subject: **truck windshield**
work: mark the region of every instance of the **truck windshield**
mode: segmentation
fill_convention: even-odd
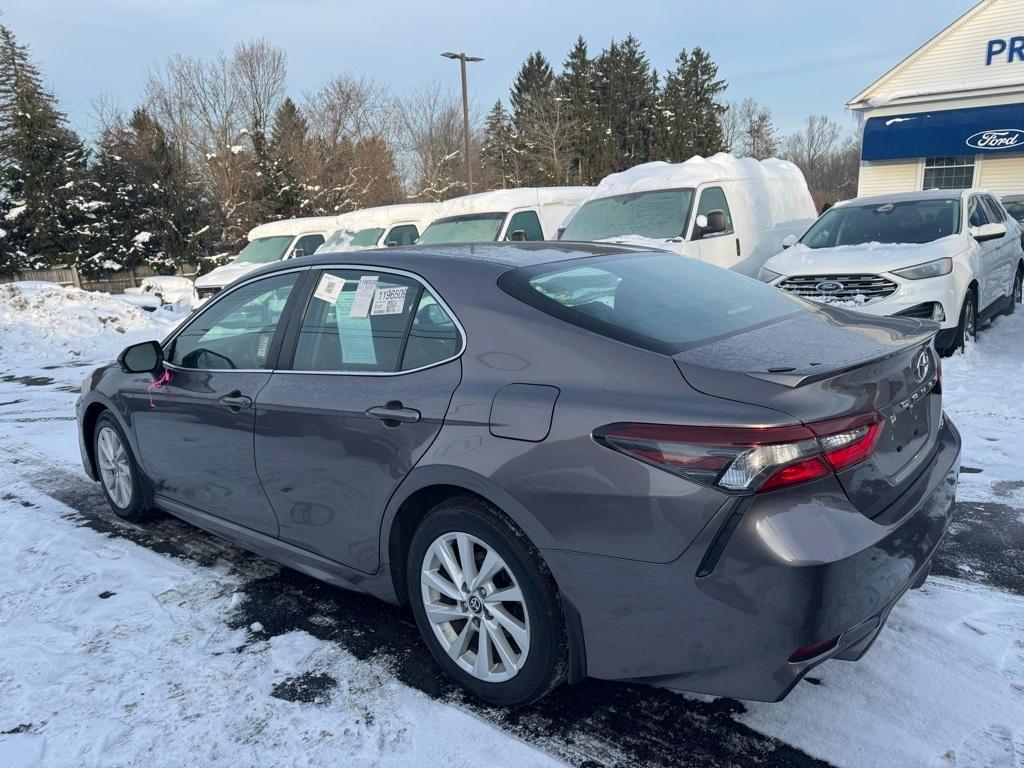
[[[284,255],[293,238],[294,237],[289,235],[258,238],[250,241],[239,253],[234,259],[235,263],[248,263],[259,264],[270,263],[281,259]]]
[[[360,230],[339,229],[335,231],[326,242],[318,248],[316,252],[324,252],[341,251],[359,248],[371,248],[377,245],[380,237],[383,233],[383,228],[368,228]]]
[[[629,235],[658,239],[668,239],[683,236],[693,196],[693,188],[674,189],[638,192],[590,200],[575,213],[567,226],[561,239],[588,241],[600,240]]]
[[[430,224],[417,241],[417,244],[442,244],[487,242],[496,241],[506,215],[505,211],[492,213],[470,214],[439,219]]]
[[[960,232],[960,198],[932,198],[923,200],[916,200],[867,205],[844,205],[831,208],[813,224],[800,241],[806,247],[815,249],[871,243],[889,243],[923,244]]]

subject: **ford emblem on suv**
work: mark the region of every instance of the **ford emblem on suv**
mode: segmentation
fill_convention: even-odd
[[[822,293],[836,293],[844,289],[844,284],[835,280],[826,280],[818,283],[816,286],[816,290]]]

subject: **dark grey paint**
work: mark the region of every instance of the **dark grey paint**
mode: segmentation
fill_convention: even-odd
[[[448,303],[466,332],[466,346],[457,361],[397,376],[212,372],[175,375],[174,387],[148,398],[148,376],[128,376],[115,367],[99,369],[77,405],[84,430],[102,407],[122,422],[162,508],[326,581],[398,601],[403,591],[390,552],[392,525],[404,501],[420,490],[446,485],[476,493],[506,512],[540,550],[566,601],[579,613],[582,641],[572,648],[573,663],[604,679],[641,679],[690,690],[763,699],[780,698],[812,664],[788,664],[793,649],[844,632],[835,656],[856,657],[870,644],[895,601],[925,569],[948,522],[959,463],[959,437],[948,421],[940,426],[938,395],[929,395],[919,416],[932,439],[908,478],[893,486],[887,460],[791,489],[744,498],[703,487],[609,450],[590,438],[594,428],[617,421],[733,426],[784,425],[879,407],[900,393],[907,360],[935,331],[929,323],[815,310],[799,326],[805,338],[820,330],[830,343],[795,345],[789,331],[774,339],[769,329],[729,342],[728,359],[716,364],[713,350],[689,351],[673,359],[574,328],[507,295],[495,285],[499,276],[514,267],[630,250],[620,246],[530,243],[410,249],[306,257],[304,267],[379,265],[419,274]],[[421,413],[420,421],[392,426],[366,416],[367,409],[398,402]],[[218,398],[236,388],[253,397],[253,409],[217,408]],[[286,330],[274,346],[288,351],[301,296],[286,313]],[[695,576],[715,541],[720,552],[705,577]],[[87,471],[94,474],[85,434],[81,439]],[[835,357],[854,333],[857,349]],[[267,267],[246,281],[293,265]],[[315,280],[303,280],[297,290],[309,292]],[[736,524],[730,536],[720,535],[729,520]]]

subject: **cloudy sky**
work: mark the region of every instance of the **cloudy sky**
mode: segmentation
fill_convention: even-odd
[[[666,71],[681,48],[704,47],[720,63],[720,73],[729,83],[728,100],[751,96],[769,106],[781,131],[792,131],[808,113],[825,113],[853,128],[842,106],[850,98],[971,6],[966,0],[862,0],[855,2],[789,2],[622,0],[481,2],[364,0],[360,2],[234,0],[6,0],[0,19],[28,44],[78,131],[93,133],[92,102],[103,93],[126,109],[141,101],[147,72],[175,53],[208,57],[243,40],[263,36],[289,52],[289,91],[297,97],[337,73],[365,74],[401,95],[430,79],[458,86],[458,64],[438,57],[442,50],[463,50],[487,59],[471,66],[470,86],[475,108],[482,112],[506,92],[522,60],[534,49],[542,51],[557,64],[581,33],[594,52],[631,32],[641,40],[655,68]]]

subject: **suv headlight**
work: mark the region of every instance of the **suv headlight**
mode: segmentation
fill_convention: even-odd
[[[908,279],[915,280],[936,277],[948,274],[952,271],[952,258],[946,257],[921,264],[898,270],[893,270],[892,274]]]
[[[757,275],[758,279],[763,282],[768,283],[772,282],[783,275],[770,270],[764,267],[761,267]]]

